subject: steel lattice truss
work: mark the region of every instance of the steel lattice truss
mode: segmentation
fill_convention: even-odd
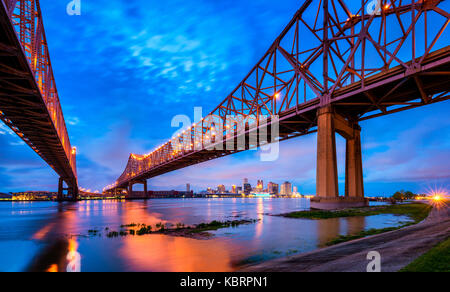
[[[236,88],[205,118],[147,155],[131,155],[125,170],[120,178],[105,190],[124,187],[130,182],[138,182],[167,172],[212,159],[263,145],[268,140],[252,142],[251,133],[273,125],[275,118],[280,128],[279,133],[269,135],[269,142],[279,141],[310,133],[316,129],[316,109],[332,104],[339,112],[350,120],[359,121],[449,99],[450,54],[448,25],[450,21],[450,6],[448,1],[430,0],[382,0],[378,1],[368,0],[307,0],[262,58]],[[226,148],[230,141],[235,145],[240,136],[246,137],[244,147]]]
[[[0,60],[0,118],[54,169],[69,185],[76,185],[76,150],[71,146],[64,119],[53,74],[45,33],[40,6],[38,0],[0,0],[1,19]]]

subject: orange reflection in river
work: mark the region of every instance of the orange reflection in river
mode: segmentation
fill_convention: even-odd
[[[231,264],[232,260],[230,252],[233,248],[227,241],[214,239],[206,240],[200,240],[188,238],[163,235],[149,235],[138,237],[125,237],[123,246],[119,252],[132,267],[132,271],[154,271],[177,272],[208,272],[215,271],[228,272],[233,270]]]
[[[156,235],[134,236],[130,236],[123,239],[123,245],[120,249],[119,252],[132,267],[132,271],[152,271],[185,272],[232,271],[231,263],[232,261],[230,252],[233,248],[232,244],[226,240],[213,239],[205,240],[154,234]],[[149,213],[146,207],[138,208],[123,208],[122,221],[124,224],[135,223],[143,223],[154,226],[158,222],[167,223],[169,222],[162,219],[161,214],[155,213]],[[208,210],[211,209],[208,203]]]
[[[46,272],[51,273],[57,273],[59,268],[58,269],[58,265],[56,264],[51,265],[49,268],[48,268]]]
[[[259,197],[257,205],[257,209],[258,219],[259,221],[256,226],[256,230],[255,237],[256,239],[260,238],[263,232],[264,224],[263,226],[264,214],[264,199]]]
[[[341,218],[336,218],[317,220],[317,230],[318,240],[319,246],[323,247],[330,241],[338,237],[343,233],[343,235],[352,235],[357,234],[365,229],[366,225],[366,217],[360,216],[355,217]],[[345,231],[340,229],[343,222],[344,223]]]

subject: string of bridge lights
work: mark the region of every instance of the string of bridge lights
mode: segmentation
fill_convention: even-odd
[[[170,145],[174,139],[179,138],[183,135],[185,135],[187,131],[191,131],[194,128],[200,123],[202,123],[202,129],[203,127],[203,123],[205,120],[205,118],[201,118],[201,119],[198,123],[194,123],[186,129],[179,133],[169,141],[163,144],[156,148],[150,153],[144,155],[140,155],[132,153],[130,156],[132,160],[142,161],[157,153],[159,151]],[[217,136],[215,126],[210,126],[209,131],[211,132],[211,136],[206,133],[205,139],[207,140],[213,137]],[[118,186],[119,182],[115,180],[115,182],[103,188],[103,192],[114,188]],[[177,149],[173,150],[171,156],[174,156],[181,152],[182,148],[181,146],[178,146]],[[282,95],[279,91],[273,94],[273,99],[276,100],[280,99]],[[225,128],[227,130],[231,128],[230,125],[226,125]],[[195,144],[199,146],[201,142],[197,141]],[[185,146],[185,150],[189,150],[189,146]],[[191,148],[195,146],[192,142],[190,145]],[[203,139],[203,132],[202,134],[202,141]]]

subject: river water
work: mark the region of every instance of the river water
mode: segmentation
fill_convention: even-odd
[[[242,199],[168,199],[141,201],[83,201],[75,203],[35,202],[0,202],[0,271],[67,271],[67,265],[71,264],[70,269],[85,271],[234,271],[246,265],[314,250],[339,235],[353,234],[363,230],[396,226],[409,220],[402,216],[387,215],[319,220],[293,219],[269,215],[309,209],[309,199]],[[214,236],[208,239],[198,239],[158,234],[107,238],[105,229],[120,231],[120,226],[133,223],[143,223],[154,226],[160,222],[168,224],[184,223],[188,225],[219,220],[241,220],[244,219],[261,219],[257,223],[213,231]],[[100,235],[89,235],[89,230],[100,230]],[[72,255],[68,261],[68,254]]]

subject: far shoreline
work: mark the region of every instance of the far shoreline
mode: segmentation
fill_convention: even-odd
[[[142,198],[138,197],[126,198],[125,197],[91,198],[83,198],[75,200],[70,199],[59,201],[55,199],[32,199],[28,200],[12,199],[4,198],[0,199],[0,203],[5,202],[71,202],[94,201],[142,201],[151,200],[174,199],[303,199],[310,200],[310,197],[272,197],[268,198],[260,197],[228,196],[219,197],[205,196],[183,197],[161,197],[156,197]],[[371,202],[392,203],[392,198],[388,197],[366,197]],[[415,202],[415,200],[407,200],[403,201],[397,201],[397,203],[410,202]]]

